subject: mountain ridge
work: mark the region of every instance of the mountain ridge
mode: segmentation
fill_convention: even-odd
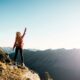
[[[72,49],[66,50],[68,49],[62,49],[52,50],[50,49],[42,51],[43,50],[39,51],[41,50],[37,51],[32,51],[24,49],[23,52],[24,57],[24,61],[26,65],[27,66],[31,69],[32,69],[39,73],[42,80],[44,80],[44,78],[45,72],[49,72],[49,73],[52,77],[53,79],[58,80],[80,80],[80,77],[78,76],[80,73],[80,69],[79,71],[80,67],[80,62],[79,64],[80,58],[79,59],[80,53],[80,49]],[[14,53],[11,54],[13,58],[14,54]],[[20,59],[19,60],[20,62]]]
[[[0,49],[0,80],[40,80],[39,74],[34,72],[35,71],[31,70],[27,67],[24,68],[16,66],[17,65],[13,65],[13,63],[11,59],[10,59],[8,54],[1,48]]]

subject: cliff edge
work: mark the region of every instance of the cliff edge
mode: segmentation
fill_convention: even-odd
[[[27,67],[25,67],[25,69],[18,68],[17,66],[12,65],[12,63],[11,59],[10,59],[8,54],[1,48],[0,49],[0,80],[40,80],[40,78],[38,74],[31,70]]]

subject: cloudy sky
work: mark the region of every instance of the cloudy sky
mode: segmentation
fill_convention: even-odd
[[[53,48],[51,49],[60,48],[68,48],[66,49],[75,48],[80,48],[80,0],[0,0],[0,46],[3,47],[12,47],[15,39],[15,35],[16,31],[21,31],[22,34],[23,32],[25,27],[27,27],[27,31],[26,35],[24,39],[24,48],[40,49],[44,49]]]

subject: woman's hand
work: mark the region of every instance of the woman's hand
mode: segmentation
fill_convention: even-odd
[[[27,28],[26,27],[22,36],[22,38],[25,36]]]
[[[27,28],[25,28],[24,32],[26,32]]]

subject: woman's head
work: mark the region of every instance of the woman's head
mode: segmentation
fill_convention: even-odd
[[[16,37],[21,37],[21,33],[20,32],[16,32]]]

